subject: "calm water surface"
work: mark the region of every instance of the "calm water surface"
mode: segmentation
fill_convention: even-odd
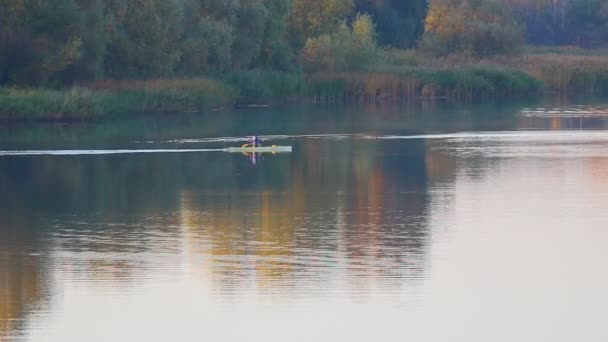
[[[440,106],[372,108],[306,107],[292,110],[262,109],[194,116],[135,118],[120,122],[74,125],[36,125],[0,127],[0,341],[449,341],[607,341],[608,268],[608,104],[573,105],[545,104],[459,108]],[[248,156],[217,151],[242,144],[243,135],[262,134],[269,144],[294,146],[292,154]]]

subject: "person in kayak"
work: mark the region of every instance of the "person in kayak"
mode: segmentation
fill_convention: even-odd
[[[262,139],[255,135],[256,136],[252,136],[249,140],[249,146],[254,147],[261,147],[262,145]]]

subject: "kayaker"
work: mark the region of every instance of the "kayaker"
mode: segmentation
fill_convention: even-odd
[[[257,135],[250,137],[249,142],[250,146],[254,147],[258,147],[262,146],[262,139],[260,139]]]

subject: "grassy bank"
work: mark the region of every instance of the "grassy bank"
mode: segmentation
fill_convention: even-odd
[[[380,63],[354,71],[342,72],[320,72],[305,74],[291,74],[282,72],[257,70],[221,75],[222,81],[205,78],[168,80],[126,81],[108,81],[82,85],[65,90],[0,88],[0,121],[51,120],[84,120],[113,115],[155,112],[189,112],[215,109],[240,104],[265,104],[278,101],[352,102],[413,101],[443,99],[458,102],[476,102],[495,99],[508,99],[529,97],[545,93],[559,95],[608,95],[608,55],[600,51],[557,48],[535,48],[518,57],[499,57],[481,60],[466,55],[454,55],[442,58],[433,58],[416,51],[388,51]]]
[[[0,120],[6,121],[51,120],[55,121],[80,120],[86,120],[114,114],[156,112],[176,112],[197,111],[231,105],[237,97],[237,92],[227,84],[209,79],[189,79],[181,80],[128,81],[118,82],[101,82],[84,86],[78,86],[64,90],[42,89],[18,89],[8,88],[0,89]]]

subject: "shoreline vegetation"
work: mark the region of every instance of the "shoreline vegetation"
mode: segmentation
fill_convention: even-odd
[[[205,0],[58,0],[54,2],[0,0],[0,94],[0,122],[41,120],[54,121],[85,120],[139,113],[167,113],[209,111],[234,106],[280,103],[360,103],[381,102],[450,101],[462,103],[541,96],[608,95],[608,51],[601,49],[608,46],[608,5],[605,0],[404,0],[253,0],[241,1]]]
[[[24,88],[0,88],[0,121],[79,121],[126,114],[155,113],[188,113],[242,106],[282,103],[330,103],[343,102],[355,103],[432,101],[438,100],[462,103],[508,99],[529,98],[537,96],[608,95],[608,57],[597,51],[578,49],[535,48],[517,57],[501,57],[479,60],[466,55],[443,58],[430,58],[415,51],[387,51],[387,62],[355,71],[292,73],[258,70],[230,74],[221,78],[210,78],[101,81],[80,84],[67,89]]]

